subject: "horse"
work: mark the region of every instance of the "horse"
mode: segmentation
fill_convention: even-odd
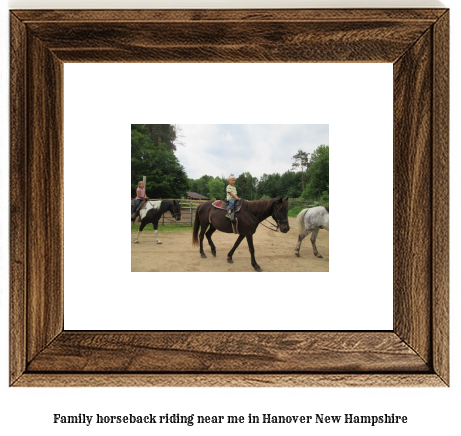
[[[262,221],[271,216],[277,224],[277,230],[279,227],[282,233],[287,233],[289,230],[288,218],[287,214],[288,208],[288,199],[279,198],[253,201],[242,200],[242,205],[240,211],[234,214],[238,221],[238,237],[233,247],[229,252],[227,256],[228,263],[233,263],[232,257],[235,251],[243,239],[246,238],[251,256],[251,264],[257,272],[263,271],[257,263],[255,259],[255,252],[253,244],[253,236],[258,226]],[[202,204],[197,208],[193,232],[192,245],[196,246],[200,245],[200,253],[202,258],[206,258],[203,248],[203,240],[205,234],[211,249],[212,255],[216,258],[216,248],[211,238],[212,234],[217,230],[227,233],[233,233],[233,227],[230,219],[226,217],[227,211],[215,208],[212,204],[212,200]],[[200,236],[198,238],[198,231],[201,226]]]
[[[142,208],[139,212],[141,220],[141,224],[138,232],[134,241],[134,243],[139,243],[138,238],[140,234],[144,228],[147,224],[152,223],[154,227],[157,244],[162,244],[158,237],[158,222],[161,217],[165,212],[170,211],[172,216],[177,221],[181,220],[181,213],[180,206],[179,202],[175,200],[171,201],[167,200],[158,200],[160,201],[147,200],[144,208]]]
[[[299,234],[298,241],[295,251],[296,256],[300,258],[299,252],[302,241],[308,234],[312,232],[311,239],[314,255],[319,258],[324,258],[318,251],[315,243],[320,229],[324,229],[329,231],[329,207],[318,206],[311,208],[306,208],[299,213],[297,217],[297,225]]]

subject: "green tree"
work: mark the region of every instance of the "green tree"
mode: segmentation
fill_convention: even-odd
[[[223,182],[220,177],[213,178],[213,176],[208,182],[206,186],[207,186],[208,192],[208,197],[210,198],[223,199],[225,194],[225,186]]]
[[[298,168],[302,168],[301,169],[302,191],[304,191],[304,168],[308,169],[308,159],[309,153],[305,152],[300,149],[299,149],[297,153],[291,158],[296,160],[294,161],[292,165],[292,169],[297,170]]]
[[[131,178],[132,196],[135,191],[138,182],[142,180],[143,176],[146,176],[146,192],[149,197],[154,198],[180,198],[185,195],[190,185],[183,167],[170,148],[164,143],[160,142],[160,144],[154,140],[149,132],[147,125],[137,124],[131,124]]]
[[[229,185],[228,181],[227,177],[226,177],[222,175],[221,174],[220,178],[222,181],[225,187],[227,187],[228,183]]]
[[[287,196],[290,198],[298,198],[302,192],[301,188],[302,184],[302,172],[294,172],[289,170],[282,174],[279,182],[279,186],[277,196]]]
[[[268,174],[265,173],[260,177],[257,189],[257,194],[258,198],[261,198],[267,195],[265,193],[267,188]]]
[[[257,185],[258,179],[254,177],[248,172],[244,172],[237,177],[236,182],[236,186],[238,186],[237,192],[239,197],[243,197],[249,200],[253,200],[256,196]]]
[[[303,198],[308,199],[317,199],[329,193],[329,145],[320,145],[312,154],[307,174],[309,181],[302,195]]]
[[[197,190],[196,181],[193,179],[188,179],[189,183],[189,191],[192,192],[197,192]]]
[[[258,184],[258,193],[259,197],[274,198],[279,196],[279,185],[281,177],[279,173],[269,174],[264,173],[261,177]]]
[[[208,192],[207,183],[214,177],[207,175],[203,175],[200,179],[196,179],[196,192],[202,195],[207,196],[208,196]]]
[[[142,126],[144,126],[147,128],[147,132],[149,137],[153,143],[159,146],[164,145],[168,150],[176,151],[176,142],[178,138],[177,129],[176,125],[166,124],[146,124]]]

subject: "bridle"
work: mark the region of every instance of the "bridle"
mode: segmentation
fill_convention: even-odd
[[[181,214],[180,209],[179,212],[175,212],[175,203],[172,202],[173,207],[172,209],[174,210],[170,210],[170,214],[171,213],[173,218],[174,218],[175,220],[178,215],[180,219],[181,218]],[[180,208],[179,204],[178,203],[179,208]]]
[[[280,220],[278,217],[275,205],[274,205],[272,214],[272,218],[273,218],[277,225],[275,225],[272,223],[266,220],[264,221],[266,221],[274,227],[276,227],[276,229],[275,230],[269,227],[268,227],[261,223],[260,224],[266,228],[270,230],[278,232],[278,230],[281,224],[284,223],[288,223],[288,219],[286,220]]]

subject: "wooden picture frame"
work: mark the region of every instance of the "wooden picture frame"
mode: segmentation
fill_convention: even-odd
[[[448,209],[449,13],[448,9],[307,9],[303,10],[46,10],[20,10],[10,12],[11,48],[10,287],[10,386],[449,386],[449,282]],[[64,270],[63,209],[63,62],[392,62],[394,74],[394,242],[394,325],[392,331],[67,331],[63,330]]]

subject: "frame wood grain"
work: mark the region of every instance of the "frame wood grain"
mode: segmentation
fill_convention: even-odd
[[[11,164],[10,225],[11,229],[10,386],[449,386],[448,145],[448,80],[449,10],[445,9],[421,9],[323,10],[195,10],[89,11],[83,10],[11,11]],[[64,200],[49,186],[63,186],[63,62],[391,62],[394,66],[394,327],[392,331],[260,331],[256,332],[234,331],[145,331],[141,332],[63,331]]]

